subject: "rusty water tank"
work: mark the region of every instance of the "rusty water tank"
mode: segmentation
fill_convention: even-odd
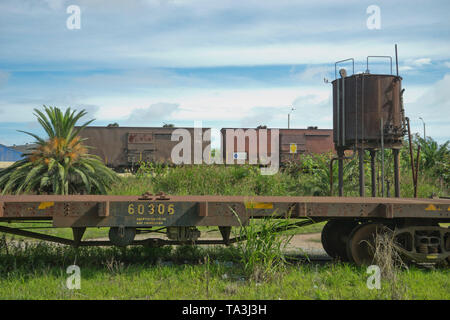
[[[404,119],[401,98],[402,91],[401,86],[401,77],[393,75],[363,73],[346,76],[346,71],[341,69],[341,78],[332,81],[333,89],[333,135],[336,148],[349,149],[355,146],[367,148],[376,148],[380,146],[382,140],[386,148],[396,147],[400,146],[404,132]]]

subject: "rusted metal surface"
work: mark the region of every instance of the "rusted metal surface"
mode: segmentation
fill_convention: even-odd
[[[399,158],[400,150],[398,149],[393,149],[393,153],[394,171],[394,181],[395,197],[399,198],[400,196],[400,156]]]
[[[153,143],[154,140],[152,132],[144,132],[140,133],[132,132],[128,132],[128,144],[140,144]]]
[[[396,245],[396,249],[409,258],[418,262],[433,262],[442,261],[450,257],[450,248],[446,244],[450,238],[450,228],[441,228],[430,226],[411,226],[409,227],[401,228],[394,230],[394,236],[400,245]]]
[[[106,127],[90,126],[83,129],[80,134],[82,138],[87,138],[84,144],[90,147],[89,152],[98,156],[109,166],[115,168],[132,166],[141,161],[172,163],[171,154],[173,147],[181,141],[179,135],[174,134],[173,136],[176,141],[171,140],[173,131],[177,129],[184,129],[189,132],[193,142],[194,136],[194,128],[134,127]],[[191,144],[191,163],[194,163],[194,143]],[[207,141],[203,141],[203,149],[208,145]],[[202,128],[204,134],[207,128]]]
[[[307,154],[318,154],[332,152],[334,148],[333,137],[333,130],[329,129],[317,129],[317,127],[310,127],[307,129],[279,129],[279,148],[280,162],[284,163],[295,160],[299,160],[302,155]],[[233,154],[237,152],[245,152],[247,160],[254,158],[258,159],[261,143],[265,143],[267,154],[272,154],[272,146],[271,141],[272,137],[271,130],[276,129],[246,128],[221,128],[223,154],[225,162],[230,163],[236,163],[233,158]],[[255,139],[256,143],[250,146],[248,133],[248,129],[255,130],[256,134]],[[237,134],[230,138],[235,140],[233,142],[227,139],[227,130],[232,130]],[[267,142],[259,141],[260,133],[264,133],[263,136],[267,137]],[[238,142],[239,139],[244,139],[244,147],[241,151]]]
[[[340,259],[342,261],[349,261],[349,258],[347,254],[347,243],[348,237],[353,229],[358,225],[358,222],[354,220],[336,219],[332,219],[327,222],[322,231],[321,237],[321,241],[324,249],[328,255],[336,259]]]
[[[401,103],[401,77],[390,75],[365,74],[365,73],[333,80],[333,126],[334,130],[333,134],[336,147],[345,147],[349,149],[354,145],[359,145],[364,143],[365,148],[378,148],[381,137],[379,123],[382,118],[384,124],[383,127],[385,144],[385,148],[400,147],[403,134],[403,123]]]
[[[309,217],[326,219],[335,218],[385,219],[402,218],[427,218],[445,221],[450,220],[450,199],[357,198],[327,197],[287,197],[201,196],[163,196],[169,200],[159,200],[155,198],[144,200],[139,196],[1,196],[0,201],[4,203],[4,211],[0,221],[14,220],[18,218],[25,219],[52,219],[54,227],[109,227],[120,226],[141,227],[164,226],[236,226],[247,223],[250,218],[275,216],[280,217],[303,218]]]

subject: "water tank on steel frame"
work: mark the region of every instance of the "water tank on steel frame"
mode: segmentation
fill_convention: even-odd
[[[365,148],[375,148],[379,146],[383,138],[385,148],[400,147],[405,130],[402,98],[401,77],[390,74],[369,74],[368,70],[364,73],[348,75],[345,69],[340,69],[340,76],[332,81],[333,91],[333,127],[334,141],[336,148],[350,149],[363,143]]]

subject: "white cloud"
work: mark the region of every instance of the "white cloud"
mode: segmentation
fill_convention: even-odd
[[[67,0],[44,0],[44,2],[46,2],[50,9],[57,11],[62,9],[66,1]]]
[[[170,103],[164,103],[161,102],[153,104],[146,108],[139,108],[135,109],[131,112],[127,122],[134,123],[150,123],[155,121],[166,120],[171,120],[174,112],[178,110],[179,106],[178,104]]]
[[[429,58],[425,58],[413,59],[410,58],[406,59],[404,64],[400,66],[399,67],[399,71],[408,72],[406,71],[416,70],[424,66],[428,66],[432,64],[432,60]]]
[[[100,110],[99,106],[90,104],[77,104],[72,106],[71,105],[71,109],[79,111],[84,110],[88,113],[82,118],[82,121],[88,121],[95,117],[96,113]]]
[[[145,96],[118,97],[112,96],[105,97],[101,96],[85,100],[89,103],[101,106],[96,118],[106,121],[116,121],[120,123],[121,119],[128,119],[127,122],[144,119],[146,122],[152,119],[163,120],[169,120],[175,123],[201,121],[232,122],[236,125],[245,124],[253,127],[265,123],[270,126],[275,125],[285,125],[287,113],[292,105],[296,104],[298,108],[293,115],[293,124],[301,127],[314,122],[315,115],[321,115],[316,121],[323,121],[332,110],[332,106],[329,100],[331,87],[322,84],[318,86],[305,86],[274,88],[249,88],[235,89],[219,88],[211,89],[207,88],[182,91],[175,89],[158,94]],[[314,108],[319,104],[326,105],[323,110]],[[160,108],[155,108],[161,101],[165,101]],[[148,108],[142,108],[142,105],[150,105]],[[310,112],[313,107],[315,112]],[[329,127],[331,122],[327,122]]]
[[[367,36],[366,14],[357,1],[343,4],[332,1],[309,2],[305,1],[257,1],[253,0],[233,1],[166,1],[162,0],[106,1],[75,1],[82,9],[82,29],[73,33],[65,27],[66,12],[49,11],[48,6],[28,1],[4,1],[0,2],[0,17],[3,33],[13,38],[14,42],[0,40],[0,59],[17,61],[29,64],[62,65],[67,69],[93,64],[96,68],[108,67],[112,68],[149,67],[182,67],[314,63],[330,63],[353,56],[360,61],[370,54],[393,55],[393,43],[391,38]],[[432,30],[433,34],[448,26],[448,22],[431,11],[424,10],[414,13],[421,18],[414,21],[414,14],[406,16],[405,6],[384,4],[383,29],[388,28],[392,38],[405,39],[399,44],[401,59],[409,58],[423,64],[429,59],[448,57],[450,43],[442,39],[428,36],[430,32],[420,27],[434,19],[443,26]],[[58,8],[70,3],[59,0],[46,0],[51,7]],[[402,14],[402,19],[387,19],[388,15]],[[426,6],[420,3],[416,8]]]
[[[393,55],[393,39],[403,39],[399,44],[400,71],[405,72],[405,84],[411,81],[405,94],[408,112],[415,116],[421,112],[428,122],[447,112],[438,110],[438,106],[449,107],[441,98],[446,92],[434,92],[429,79],[446,72],[439,60],[450,68],[450,43],[445,32],[450,24],[445,13],[449,5],[447,0],[441,1],[430,7],[428,3],[412,0],[395,3],[386,2],[382,7],[382,31],[374,33],[367,30],[365,5],[358,0],[343,3],[332,0],[315,1],[269,0],[216,1],[204,0],[95,0],[28,0],[24,1],[2,0],[0,4],[0,18],[2,31],[0,59],[14,78],[2,92],[0,106],[7,121],[33,121],[32,109],[46,104],[77,107],[90,106],[90,115],[103,121],[142,121],[170,119],[177,122],[198,120],[233,121],[257,125],[261,122],[285,125],[290,105],[298,109],[292,113],[292,125],[299,127],[310,125],[331,127],[331,87],[321,82],[328,72],[334,74],[334,61],[354,57],[356,70],[365,70],[366,55]],[[82,29],[76,32],[67,31],[65,5],[78,4],[82,11]],[[287,73],[280,65],[310,66]],[[7,83],[9,74],[0,70],[0,85]],[[427,68],[421,77],[412,78],[414,71]],[[41,78],[31,71],[44,71]],[[16,71],[26,71],[16,78]],[[171,67],[187,68],[180,71]],[[241,75],[239,65],[246,73]],[[442,91],[448,90],[438,83]],[[260,69],[249,66],[265,66]]]
[[[412,129],[416,132],[422,133],[422,124],[417,118],[422,117],[426,123],[426,128],[427,136],[430,136],[440,141],[449,139],[449,128],[448,124],[450,119],[450,89],[450,73],[447,73],[442,79],[433,84],[419,97],[413,102],[405,105],[405,111],[407,116],[411,119]]]
[[[364,61],[367,55],[376,52],[382,54],[391,54],[393,50],[391,42],[380,42],[366,41],[355,45],[354,41],[342,41],[339,45],[331,49],[329,39],[325,41],[306,42],[298,43],[293,42],[252,45],[218,45],[177,48],[168,48],[164,50],[146,50],[136,48],[128,53],[128,58],[146,61],[155,66],[185,67],[190,66],[231,66],[254,65],[295,64],[314,64],[331,63],[352,56],[358,61]],[[416,42],[402,42],[403,59],[412,58],[418,55],[430,54],[447,57],[450,50],[450,43],[439,44],[424,39],[418,48]],[[417,65],[424,65],[428,60],[418,59]]]
[[[419,58],[421,59],[417,59],[412,62],[415,65],[420,67],[422,66],[431,64],[431,59],[429,58]]]
[[[299,73],[293,73],[292,77],[297,80],[299,80],[303,82],[312,82],[313,80],[317,81],[318,80],[322,80],[327,77],[331,70],[329,66],[309,66],[303,71]]]
[[[265,125],[269,127],[275,127],[277,123],[280,123],[286,116],[289,108],[285,106],[280,106],[278,107],[257,107],[251,108],[248,112],[248,114],[240,119],[239,123],[241,127],[246,127],[255,128],[260,125]]]
[[[408,71],[413,70],[413,67],[406,65],[402,65],[404,66],[399,66],[399,71]]]

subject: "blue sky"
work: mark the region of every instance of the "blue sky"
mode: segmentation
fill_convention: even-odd
[[[221,128],[239,126],[254,127],[263,124],[273,127],[287,127],[287,114],[293,105],[296,109],[291,116],[291,127],[302,128],[312,125],[322,128],[332,128],[331,84],[324,84],[323,78],[334,79],[334,61],[352,57],[356,60],[355,72],[366,71],[365,58],[369,55],[394,55],[394,44],[398,43],[400,74],[404,79],[406,115],[410,117],[413,131],[422,133],[421,117],[425,120],[427,134],[440,142],[450,139],[448,127],[450,112],[450,1],[348,1],[242,0],[238,1],[212,0],[108,0],[1,0],[0,5],[0,143],[8,145],[32,142],[29,137],[15,130],[23,130],[41,133],[31,110],[47,105],[85,109],[89,112],[87,119],[96,118],[95,126],[116,122],[123,126],[159,126],[166,122],[180,126],[193,126],[195,121],[202,121],[204,126]],[[70,14],[65,11],[69,5],[78,5],[81,10],[81,29],[69,30],[65,25]],[[370,15],[366,11],[371,4],[380,7],[381,26],[378,30],[368,30],[366,22]],[[382,62],[371,65],[371,73],[389,73],[389,66]]]

